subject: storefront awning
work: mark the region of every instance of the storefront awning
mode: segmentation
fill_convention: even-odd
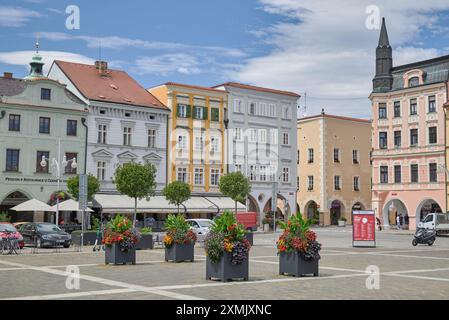
[[[186,211],[189,213],[215,213],[222,212],[225,210],[234,210],[235,204],[231,198],[223,197],[211,197],[193,196],[184,203]],[[110,194],[96,194],[93,201],[93,206],[102,209],[103,213],[123,214],[134,213],[134,199],[124,195]],[[149,200],[143,199],[137,201],[137,213],[158,213],[160,214],[177,213],[177,207],[171,204],[162,196],[152,196]],[[245,211],[245,206],[239,203],[238,204],[238,211]],[[179,210],[184,213],[184,208],[182,205]]]

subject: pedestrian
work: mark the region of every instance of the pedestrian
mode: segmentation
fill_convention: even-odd
[[[407,212],[404,217],[404,224],[406,229],[408,230],[409,224],[409,217]]]
[[[378,230],[381,231],[382,231],[381,220],[377,217],[376,216],[376,221],[378,226]]]
[[[400,228],[403,229],[404,217],[403,218],[402,214],[399,215],[400,224]]]
[[[400,228],[400,215],[397,215],[396,218],[397,229],[399,230]]]

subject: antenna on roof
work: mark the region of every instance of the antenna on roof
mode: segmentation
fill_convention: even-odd
[[[39,52],[39,35],[37,32],[36,37],[36,45],[35,43],[36,50],[36,54],[40,53]]]

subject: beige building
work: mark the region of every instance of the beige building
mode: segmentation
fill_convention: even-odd
[[[370,162],[371,140],[371,122],[367,120],[329,115],[323,114],[300,119],[297,126],[298,142],[298,150],[297,205],[305,217],[319,219],[321,225],[338,224],[339,219],[345,217],[350,224],[351,220],[351,211],[359,209],[369,209],[371,205],[371,167]]]

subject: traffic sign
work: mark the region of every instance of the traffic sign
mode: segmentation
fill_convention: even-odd
[[[79,176],[79,209],[82,210],[86,210],[87,208],[88,201],[87,196],[87,191],[88,185],[87,180],[88,182],[87,175],[83,174],[82,174],[80,175]]]

